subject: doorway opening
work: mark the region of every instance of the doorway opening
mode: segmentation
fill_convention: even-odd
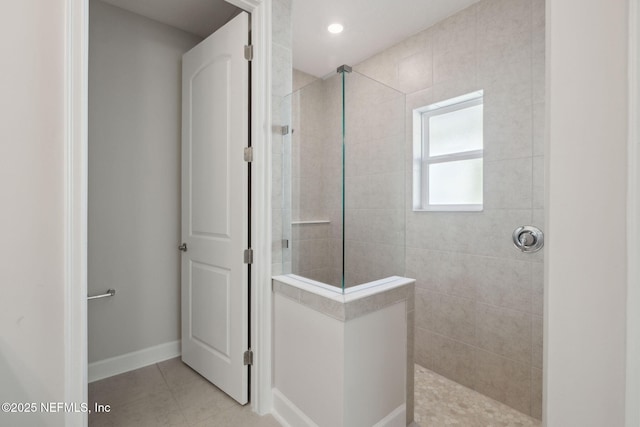
[[[238,196],[248,193],[248,174],[242,157],[231,152],[245,149],[225,142],[217,146],[196,141],[214,141],[221,130],[229,142],[249,144],[249,87],[248,63],[244,58],[244,45],[249,43],[249,14],[222,0],[195,10],[196,1],[167,11],[160,6],[145,11],[143,6],[116,0],[90,0],[89,28],[88,179],[88,295],[102,294],[107,287],[117,290],[114,296],[88,302],[89,402],[122,407],[162,388],[162,379],[172,395],[176,395],[174,376],[181,377],[178,386],[200,377],[173,358],[185,352],[181,345],[185,325],[197,348],[210,349],[208,357],[198,353],[186,362],[242,404],[248,401],[249,366],[243,365],[243,352],[249,348],[248,269],[242,259],[249,227],[248,198]],[[239,45],[238,54],[243,63],[235,68],[214,54],[207,59],[198,49],[237,20],[243,20],[241,37],[236,33],[218,37]],[[185,107],[184,87],[190,88],[188,105],[202,109],[190,112],[185,129],[190,129],[187,167],[197,173],[188,174],[188,189],[200,193],[188,200],[186,216],[184,209],[185,152],[181,147]],[[227,248],[203,248],[203,241],[221,241],[226,239],[243,246],[233,267],[226,265]],[[232,105],[236,94],[219,85],[221,73],[231,77],[240,76],[241,103]],[[215,193],[229,203],[241,197],[243,213],[232,218],[234,211],[221,209],[207,197]],[[187,52],[201,60],[184,84],[182,58]],[[210,365],[215,357],[241,367],[216,376]],[[126,390],[105,395],[107,377],[115,378]],[[222,384],[232,372],[241,390],[232,392]],[[224,182],[235,178],[221,172],[242,168],[241,182]],[[227,120],[226,108],[233,108],[241,125]],[[242,292],[232,297],[229,290],[237,288],[229,280],[241,280]],[[229,94],[226,102],[216,103],[220,96],[206,96],[206,92]],[[129,375],[113,376],[144,366],[148,367]],[[218,302],[242,298],[238,306]],[[200,242],[185,239],[185,223],[189,238],[199,234]],[[230,273],[240,267],[243,273],[237,279]],[[188,243],[187,252],[178,252],[180,243]],[[185,306],[191,315],[185,320]],[[186,284],[181,296],[181,280]],[[240,326],[234,319],[241,316]]]

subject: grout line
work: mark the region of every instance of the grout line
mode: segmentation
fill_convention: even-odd
[[[170,387],[168,383],[165,375],[163,371],[160,367],[159,362],[154,364],[156,365],[156,366],[158,370],[159,370],[164,382],[165,382],[166,387],[170,389]]]
[[[405,248],[423,251],[427,251],[446,254],[453,254],[469,256],[484,258],[494,259],[508,261],[513,261],[524,262],[536,265],[543,263],[543,260],[535,260],[537,259],[526,260],[520,259],[516,257],[504,257],[490,256],[476,253],[456,251],[444,250],[433,249],[413,246],[405,245]]]
[[[160,372],[164,382],[170,394],[172,399],[181,415],[185,426],[189,426],[190,425],[186,416],[186,415],[183,410],[177,399],[173,389],[169,384],[168,382],[165,374],[161,368],[159,363],[156,363],[156,367]]]
[[[477,296],[473,297],[463,296],[464,295],[450,294],[439,291],[427,289],[416,285],[415,290],[439,295],[444,296],[462,299],[474,302],[474,303],[484,305],[493,308],[502,309],[500,310],[510,311],[522,314],[525,314],[537,317],[543,317],[531,311],[518,309],[502,306],[500,306],[477,300]]]
[[[535,367],[530,363],[525,362],[502,355],[478,346],[473,344],[468,343],[442,334],[434,331],[416,326],[415,329],[420,329],[428,332],[435,335],[445,338],[458,344],[462,344],[475,350],[479,350],[509,361],[520,364],[526,367],[530,370],[532,368],[541,369]]]

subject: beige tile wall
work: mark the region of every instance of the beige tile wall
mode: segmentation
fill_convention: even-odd
[[[406,93],[406,125],[410,130],[412,109],[480,89],[484,89],[485,128],[484,211],[479,213],[412,212],[410,199],[406,199],[406,276],[416,277],[416,362],[426,367],[535,417],[541,418],[543,278],[543,254],[529,255],[520,253],[511,245],[511,233],[518,225],[533,224],[543,228],[544,202],[544,0],[484,0],[354,67],[354,69]],[[411,194],[411,133],[407,132],[405,151],[407,194]]]

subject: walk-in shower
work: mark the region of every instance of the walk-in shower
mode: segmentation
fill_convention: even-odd
[[[283,117],[289,119],[283,129],[283,271],[342,288],[346,288],[396,275],[404,276],[405,224],[405,94],[351,70],[350,66],[340,66],[333,77],[316,80],[297,90],[285,99]]]
[[[415,346],[409,349],[412,362],[540,420],[542,413],[543,286],[544,250],[540,250],[545,229],[544,177],[545,81],[545,2],[505,2],[481,0],[369,57],[354,60],[352,72],[343,71],[320,79],[293,69],[293,93],[286,97],[279,123],[286,126],[282,152],[273,164],[282,169],[282,203],[275,206],[285,214],[277,235],[282,235],[282,272],[344,289],[345,296],[359,285],[396,275],[415,279]],[[449,142],[460,134],[474,133],[474,139],[439,150],[431,132],[436,126],[455,130],[439,143]],[[314,74],[301,60],[299,68]],[[463,117],[474,119],[460,124]]]

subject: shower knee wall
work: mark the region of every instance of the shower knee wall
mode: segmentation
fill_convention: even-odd
[[[412,279],[394,277],[349,289],[345,294],[333,287],[294,275],[274,276],[273,283],[274,307],[274,415],[284,425],[321,426],[358,426],[397,427],[413,423],[413,363],[411,358],[414,284]]]

